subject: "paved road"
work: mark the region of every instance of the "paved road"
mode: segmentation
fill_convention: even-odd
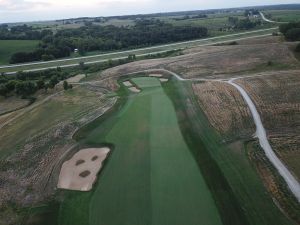
[[[224,38],[225,37],[233,37],[232,39],[218,41],[218,40],[208,43],[195,45],[194,47],[208,46],[211,45],[224,43],[229,42],[242,40],[263,37],[269,36],[272,34],[265,34],[250,36],[249,37],[235,38],[234,37],[243,34],[251,34],[264,31],[272,31],[278,29],[277,26],[276,28],[272,28],[256,31],[247,32],[236,34],[228,35],[217,37],[206,39],[201,39],[201,41],[206,41]],[[23,64],[4,66],[0,66],[0,69],[10,68],[14,68],[17,70],[10,72],[6,72],[7,75],[14,74],[18,71],[18,67],[26,66],[39,65],[56,62],[67,62],[71,60],[78,59],[80,58],[73,58],[71,59],[59,60],[44,62],[33,63]],[[112,55],[123,53],[135,53],[133,52],[149,49],[157,48],[161,48],[163,46],[156,46],[158,47],[153,47],[141,49],[127,51],[116,53],[111,53],[94,56],[87,56],[89,57],[87,58],[91,58],[108,55]],[[56,66],[45,66],[45,67],[23,70],[25,72],[31,72],[44,70],[49,69],[54,69],[58,67]],[[171,50],[169,49],[167,50],[159,51],[140,54],[136,54],[137,57],[145,56],[151,54],[156,54],[166,52]],[[101,59],[103,60],[98,60],[85,62],[85,64],[93,64],[98,63],[105,62],[109,59]],[[174,44],[164,45],[165,46],[174,46],[183,44],[187,43],[200,42],[200,40],[193,40],[195,41],[183,42]],[[59,67],[64,68],[78,66],[78,63],[71,63],[73,64],[59,65]],[[124,59],[128,57],[129,56],[124,56],[122,57],[113,57],[110,59],[115,60]],[[182,48],[174,48],[174,50],[176,50],[185,49],[181,47]],[[87,57],[83,57],[79,59],[86,59]]]

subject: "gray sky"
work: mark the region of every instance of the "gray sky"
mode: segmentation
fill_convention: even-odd
[[[259,5],[283,4],[292,3],[297,3],[297,1],[292,2],[288,2],[285,0],[249,0],[245,1],[239,0],[0,0],[0,23],[7,22],[35,21],[42,20],[48,20],[86,16],[99,16],[122,15],[145,13],[164,12],[209,9]]]

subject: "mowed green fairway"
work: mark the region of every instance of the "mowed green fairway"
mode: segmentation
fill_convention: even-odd
[[[107,120],[99,127],[95,127],[86,137],[85,143],[94,144],[106,142],[113,143],[115,147],[107,162],[105,167],[101,174],[89,201],[88,208],[88,221],[81,225],[145,225],[149,224],[158,225],[221,225],[219,214],[208,188],[195,161],[182,136],[178,124],[175,109],[156,78],[136,78],[132,80],[144,90],[136,95],[131,95],[125,106],[116,114],[114,122]],[[68,212],[68,205],[66,201],[63,212],[72,216],[72,206]],[[61,224],[81,224],[76,221],[69,220]],[[82,207],[80,203],[77,208]],[[76,214],[80,210],[76,209]]]
[[[33,40],[0,40],[0,64],[8,64],[11,57],[14,53],[19,52],[26,52],[34,50],[37,46],[39,41]]]

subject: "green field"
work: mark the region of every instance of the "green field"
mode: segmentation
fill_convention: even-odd
[[[3,64],[8,64],[11,57],[14,53],[19,52],[26,52],[31,51],[36,48],[39,42],[40,41],[32,40],[0,40],[0,65]]]
[[[237,33],[221,36],[217,36],[212,38],[200,39],[192,41],[173,43],[171,44],[154,46],[147,48],[142,48],[128,51],[118,52],[114,52],[105,54],[95,55],[87,57],[82,57],[65,60],[42,62],[38,62],[32,65],[22,65],[22,64],[11,67],[5,68],[0,68],[0,72],[13,72],[31,70],[35,70],[49,68],[54,68],[68,66],[77,66],[81,62],[90,63],[94,63],[105,62],[110,59],[115,60],[121,58],[127,58],[129,54],[134,54],[137,56],[141,56],[149,54],[154,54],[157,52],[164,52],[177,49],[182,49],[195,47],[203,45],[212,45],[217,43],[221,43],[238,39],[246,39],[262,35],[271,35],[272,32],[277,30],[279,28],[275,27],[268,29],[263,29]]]
[[[268,10],[267,12],[266,10],[266,15],[271,15],[271,19],[280,22],[289,22],[300,21],[300,10]]]
[[[98,183],[92,194],[75,195],[71,193],[71,197],[62,205],[60,218],[62,224],[120,225],[153,224],[157,225],[174,224],[182,225],[199,224],[213,225],[222,224],[212,196],[192,155],[184,140],[179,128],[175,111],[172,103],[164,92],[157,78],[137,78],[132,80],[144,90],[138,95],[131,95],[126,103],[118,113],[111,119],[106,120],[101,126],[95,127],[87,134],[85,144],[95,145],[107,142],[113,144],[114,148],[105,168],[100,175]],[[82,209],[83,215],[70,216],[79,212],[73,206],[79,202],[77,207],[88,206],[88,209]],[[85,199],[90,199],[89,205]],[[85,221],[88,217],[89,223]]]

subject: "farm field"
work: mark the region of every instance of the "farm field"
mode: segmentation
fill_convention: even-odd
[[[267,15],[271,15],[271,19],[280,22],[293,22],[300,21],[300,10],[267,10],[266,13]]]
[[[277,30],[277,27],[273,27],[273,28],[257,30],[250,31],[226,35],[213,37],[214,38],[200,39],[191,41],[175,43],[163,45],[154,46],[147,48],[143,48],[131,50],[120,52],[114,52],[105,54],[93,55],[85,57],[73,58],[57,60],[46,62],[39,62],[26,64],[22,65],[23,64],[7,66],[0,67],[0,72],[11,72],[31,70],[37,70],[41,69],[61,67],[76,66],[81,62],[83,62],[87,64],[91,63],[104,62],[110,59],[114,59],[127,58],[129,54],[136,54],[136,56],[141,56],[150,54],[154,54],[158,52],[163,52],[172,50],[177,49],[182,49],[195,47],[203,45],[212,45],[218,43],[222,43],[227,41],[231,41],[237,39],[247,39],[253,37],[267,35],[271,35],[272,32]]]
[[[40,41],[32,40],[0,40],[0,65],[9,64],[9,61],[12,55],[17,52],[28,52],[34,50],[37,46],[39,42]]]
[[[90,200],[88,207],[88,216],[89,224],[104,224],[108,225],[119,224],[193,224],[199,224],[199,222],[206,224],[222,224],[213,199],[198,167],[188,147],[185,143],[178,124],[176,114],[172,104],[164,92],[157,78],[136,78],[132,81],[142,88],[142,92],[135,96],[130,95],[128,101],[118,113],[113,116],[114,122],[109,119],[101,125],[86,133],[85,143],[95,145],[105,143],[110,143],[114,145],[113,151],[106,165],[99,178],[98,184],[92,194],[85,194]],[[80,214],[70,217],[75,214],[71,207],[78,199],[74,197],[63,203],[60,217],[63,224],[83,224]],[[126,126],[130,129],[122,129]]]

